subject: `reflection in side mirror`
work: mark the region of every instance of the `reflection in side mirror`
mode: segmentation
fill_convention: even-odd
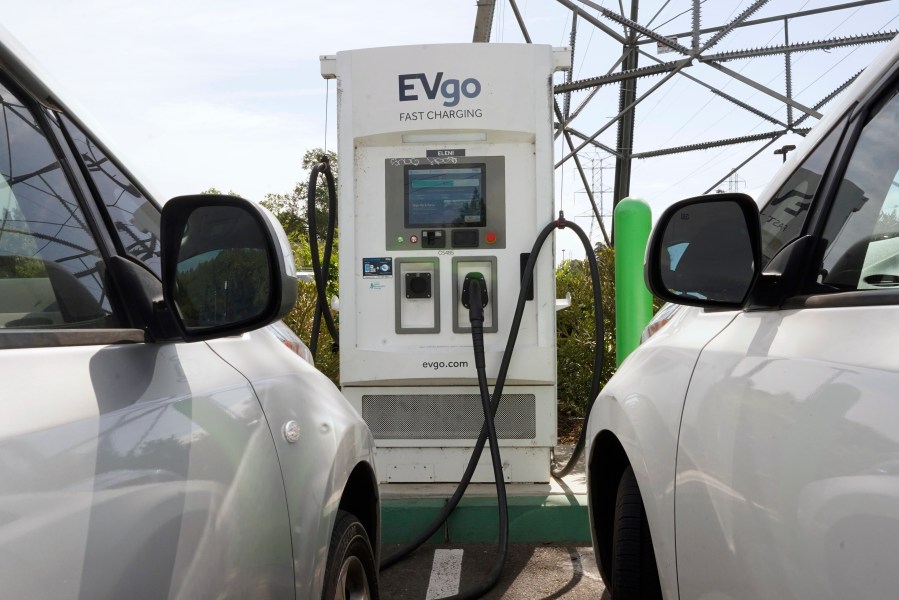
[[[260,327],[286,314],[293,305],[296,295],[296,285],[292,255],[281,239],[283,234],[277,221],[260,207],[248,201],[234,197],[203,195],[182,197],[171,200],[163,207],[163,280],[166,302],[173,311],[187,340],[208,339],[222,335],[232,335]]]
[[[187,330],[224,325],[254,319],[264,311],[269,301],[271,282],[270,258],[261,228],[247,212],[234,207],[199,207],[189,216],[182,239],[176,267],[175,290],[175,305]]]
[[[270,287],[270,278],[266,268],[268,258],[263,248],[232,248],[221,251],[208,252],[178,263],[176,281],[176,306],[186,328],[201,328],[248,320],[257,317],[265,309]]]
[[[743,194],[720,194],[681,201],[668,209],[660,218],[651,238],[647,266],[647,284],[652,292],[663,299],[682,304],[705,306],[738,307],[743,304],[757,275],[759,258],[759,222],[757,209],[751,198]]]

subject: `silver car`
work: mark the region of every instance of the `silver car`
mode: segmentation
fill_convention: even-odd
[[[302,345],[286,328],[259,329],[288,313],[296,297],[296,275],[288,243],[278,222],[252,202],[224,196],[187,196],[171,200],[162,207],[41,78],[28,56],[6,33],[0,33],[0,494],[0,594],[4,599],[239,598],[377,598],[379,504],[370,431],[334,386],[302,356]]]

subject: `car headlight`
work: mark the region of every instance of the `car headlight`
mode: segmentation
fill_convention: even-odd
[[[289,349],[306,361],[310,364],[314,366],[314,359],[310,350],[298,336],[282,321],[276,321],[265,328],[270,332]]]
[[[681,305],[670,303],[666,303],[659,310],[650,321],[644,329],[641,335],[641,344],[645,342],[667,324],[682,307]]]

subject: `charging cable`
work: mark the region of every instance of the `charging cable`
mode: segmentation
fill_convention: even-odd
[[[450,597],[446,600],[472,600],[481,597],[493,588],[499,580],[507,557],[509,535],[508,506],[500,451],[487,379],[483,332],[484,308],[488,303],[486,284],[483,274],[475,272],[467,274],[464,280],[461,298],[462,305],[468,309],[478,382],[484,416],[484,425],[490,445],[490,451],[497,496],[499,523],[499,540],[497,557],[491,570],[481,584],[471,590]]]
[[[312,168],[307,189],[307,219],[311,259],[317,295],[309,346],[313,359],[316,357],[322,317],[334,342],[332,348],[334,352],[339,351],[339,336],[327,300],[326,291],[330,276],[330,264],[334,234],[336,228],[337,196],[335,182],[328,157],[322,156],[321,161]],[[328,208],[328,221],[324,255],[320,259],[319,252],[316,210],[315,203],[319,173],[324,173],[327,182],[329,203]]]
[[[591,385],[585,410],[588,415],[600,390],[601,369],[604,359],[604,334],[601,283],[594,249],[587,235],[576,223],[565,221],[564,214],[561,210],[557,219],[545,226],[537,236],[522,275],[520,291],[509,335],[502,358],[489,408],[489,419],[485,408],[485,421],[460,482],[453,494],[439,514],[426,529],[409,544],[382,560],[380,567],[382,571],[398,563],[430,539],[456,508],[470,483],[491,430],[495,429],[493,420],[497,412],[520,328],[527,299],[527,290],[532,280],[537,258],[546,240],[555,229],[570,229],[576,233],[583,244],[588,262],[593,286],[595,348]],[[551,473],[554,478],[562,478],[571,471],[583,452],[586,438],[586,426],[583,426],[569,462],[560,467],[552,464]],[[505,519],[501,508],[500,521],[500,534],[499,571],[501,571],[505,558],[508,536],[508,517],[506,512]],[[505,504],[505,486],[500,464],[499,473],[494,463],[494,472],[498,495],[502,492],[502,503]],[[475,590],[457,598],[478,598],[494,586],[496,581],[490,582],[491,572],[487,581],[476,592],[480,595],[472,596]],[[479,348],[483,364],[483,335],[481,326],[480,341],[474,340],[477,367]],[[482,378],[481,367],[478,372],[478,376],[482,399],[487,395],[486,376]],[[495,463],[499,456],[498,447],[493,437],[491,441],[491,457],[496,447]],[[472,333],[474,338],[475,326],[472,320]],[[484,319],[481,309],[481,325]]]

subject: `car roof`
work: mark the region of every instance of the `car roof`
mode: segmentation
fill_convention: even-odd
[[[794,171],[817,146],[820,141],[845,114],[853,107],[855,103],[869,93],[879,82],[884,75],[899,59],[899,36],[897,36],[888,45],[838,98],[836,103],[812,129],[795,152],[791,154],[787,160],[765,187],[756,199],[758,206],[764,206],[773,195],[779,190]]]

